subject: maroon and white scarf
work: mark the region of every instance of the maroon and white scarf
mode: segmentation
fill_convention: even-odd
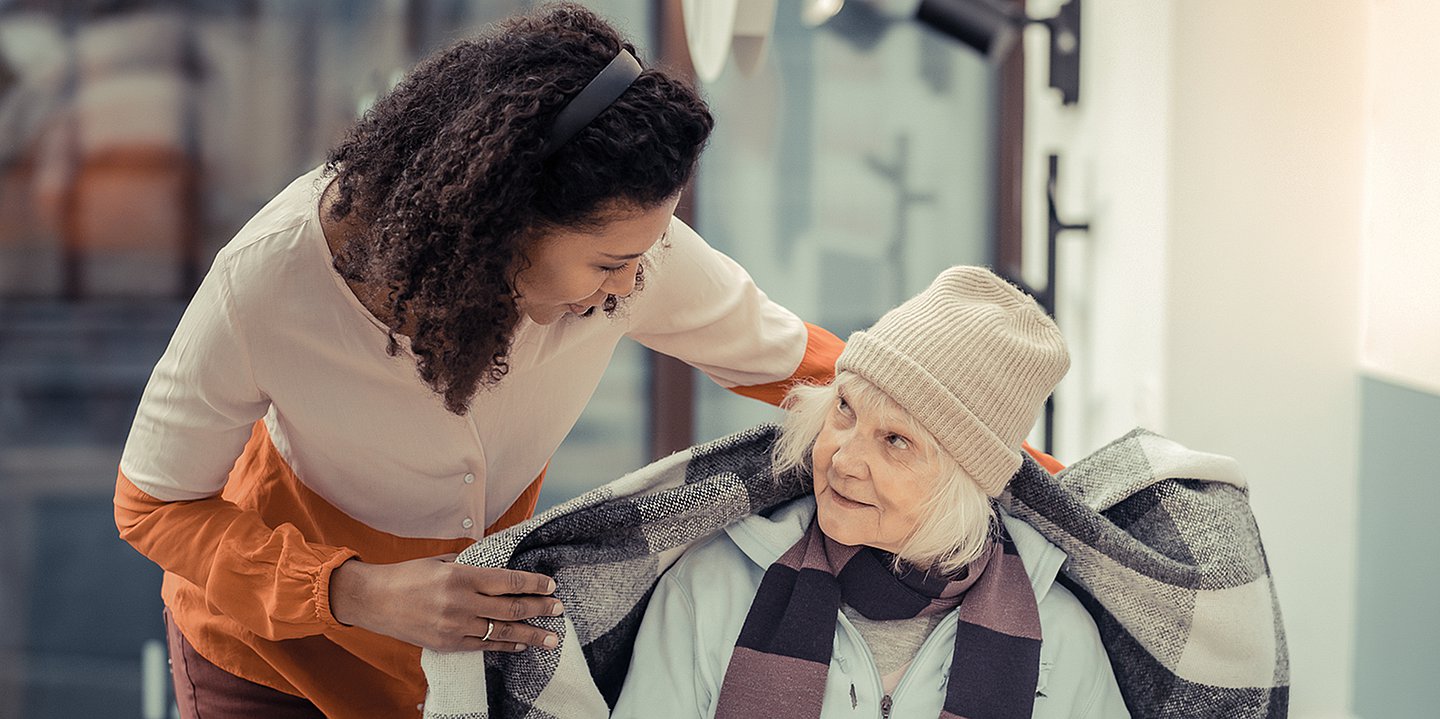
[[[947,579],[916,571],[891,572],[890,555],[872,547],[842,545],[824,535],[814,519],[807,533],[767,569],[744,623],[721,686],[716,719],[747,719],[774,714],[779,707],[789,719],[816,719],[820,717],[839,609],[843,601],[871,620],[895,620],[959,610],[955,647],[941,719],[1030,718],[1038,680],[1041,628],[1034,594],[1019,554],[1003,528],[981,556],[964,569],[958,579]]]

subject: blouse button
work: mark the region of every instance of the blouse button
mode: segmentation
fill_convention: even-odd
[[[473,484],[476,478],[473,473],[466,473],[463,478],[464,483],[469,484]]]
[[[461,523],[463,528],[467,529],[471,529],[474,525],[473,519],[467,517]]]

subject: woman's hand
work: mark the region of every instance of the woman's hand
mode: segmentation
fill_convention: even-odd
[[[559,601],[547,596],[555,590],[554,580],[543,575],[505,569],[483,568],[453,563],[453,554],[389,564],[371,564],[352,559],[337,567],[331,575],[330,600],[332,615],[343,624],[356,626],[419,646],[442,651],[481,650],[518,652],[535,645],[553,649],[559,639],[552,633],[522,622],[528,618],[560,615],[564,609]]]

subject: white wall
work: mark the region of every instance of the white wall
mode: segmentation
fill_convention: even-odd
[[[1094,221],[1090,235],[1065,242],[1061,322],[1080,356],[1062,395],[1061,453],[1073,458],[1136,424],[1147,425],[1194,447],[1235,456],[1246,469],[1290,636],[1293,717],[1349,716],[1352,699],[1358,421],[1357,392],[1360,239],[1364,212],[1365,74],[1369,4],[1357,0],[1317,3],[1294,0],[1086,0],[1084,23],[1081,106],[1068,118],[1041,94],[1031,94],[1031,149],[1062,146],[1062,209]]]
[[[1166,354],[1167,429],[1178,440],[1237,457],[1252,480],[1254,509],[1264,534],[1289,632],[1295,716],[1343,713],[1351,704],[1358,450],[1358,267],[1364,191],[1364,66],[1368,12],[1361,2],[1213,0],[1178,4],[1175,20],[1170,253],[1167,259],[1169,343]]]
[[[1366,235],[1364,245],[1362,365],[1369,373],[1424,392],[1440,395],[1440,280],[1440,167],[1440,142],[1435,134],[1440,122],[1440,49],[1433,34],[1440,25],[1440,4],[1430,0],[1389,0],[1374,3],[1370,35],[1367,108],[1369,113]]]

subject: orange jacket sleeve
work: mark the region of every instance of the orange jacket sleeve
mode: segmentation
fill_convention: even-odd
[[[827,384],[834,378],[836,362],[845,345],[844,341],[823,328],[806,322],[805,326],[807,333],[805,350],[800,363],[789,377],[775,382],[730,388],[731,392],[779,406],[791,388],[797,384]]]
[[[341,548],[307,541],[298,528],[261,513],[266,493],[246,490],[244,481],[258,482],[265,473],[277,471],[276,461],[256,461],[256,452],[272,446],[257,421],[270,405],[256,378],[230,283],[231,254],[222,252],[194,296],[146,387],[123,454],[114,498],[115,518],[121,537],[165,570],[202,588],[207,603],[263,638],[276,639],[313,635],[336,623],[330,614],[327,593],[330,570],[356,553]]]
[[[222,495],[192,500],[164,501],[144,492],[121,471],[118,476],[114,501],[116,522],[122,538],[167,571],[197,587],[208,605],[260,637],[274,641],[318,634],[341,626],[331,612],[328,598],[332,570],[351,557],[382,564],[461,551],[475,541],[470,538],[417,538],[392,535],[373,528],[349,516],[301,483],[269,438],[264,422],[255,422],[241,455],[226,479]],[[544,476],[544,471],[485,532],[489,535],[525,520],[533,513]]]
[[[1065,469],[1065,465],[1052,456],[1033,447],[1027,441],[1022,444],[1023,450],[1027,453],[1039,464],[1045,469],[1052,474],[1057,474]]]
[[[122,472],[118,476],[114,500],[115,518],[121,537],[161,567],[201,588],[208,603],[263,639],[278,640],[313,635],[341,626],[331,614],[328,595],[330,573],[343,562],[358,555],[353,550],[309,542],[293,524],[268,527],[257,511],[244,509],[223,497],[167,502],[152,497],[135,486]]]

